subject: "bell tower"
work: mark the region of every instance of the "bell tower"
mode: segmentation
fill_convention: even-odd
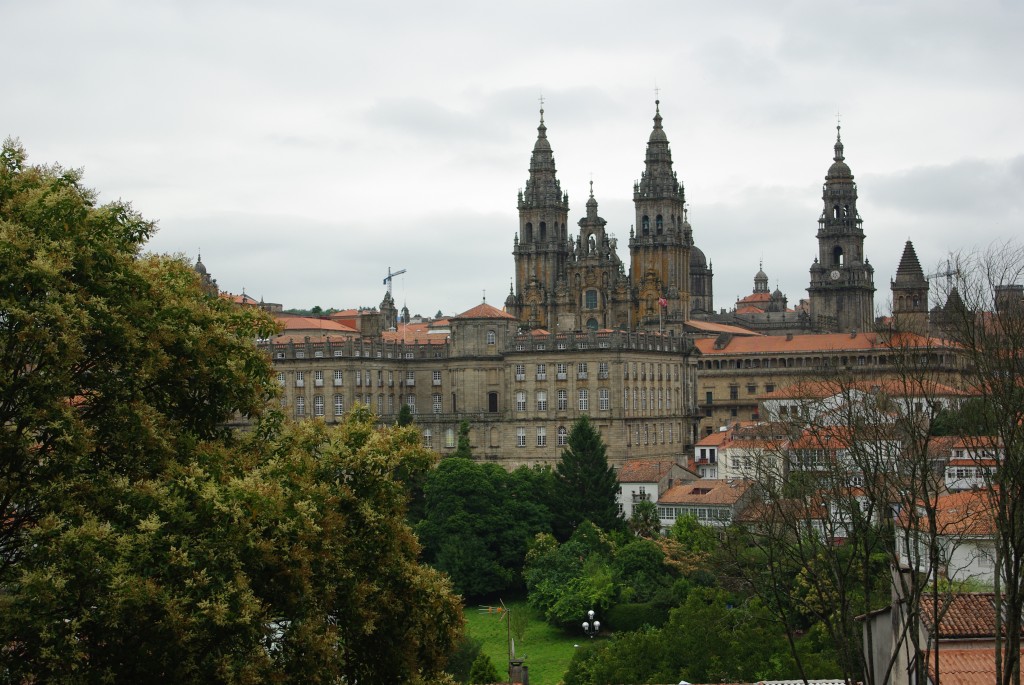
[[[515,292],[506,302],[512,305],[511,312],[522,324],[534,328],[554,328],[558,315],[555,293],[560,277],[564,280],[564,270],[569,252],[569,242],[567,230],[568,196],[563,192],[557,179],[553,153],[547,137],[542,107],[537,139],[531,156],[528,181],[518,195],[519,231],[515,238],[513,251],[516,275]]]
[[[895,277],[891,282],[892,302],[892,313],[897,327],[901,330],[907,330],[924,335],[928,333],[928,313],[929,283],[924,274],[912,242],[908,240],[897,269]]]
[[[685,191],[672,168],[671,151],[660,113],[660,101],[656,101],[654,124],[646,149],[645,168],[640,180],[633,185],[636,223],[630,234],[630,272],[635,300],[634,320],[637,327],[652,330],[680,329],[689,316],[690,252],[693,241],[689,224],[685,219]]]
[[[836,138],[833,161],[827,173],[823,187],[823,209],[817,234],[819,252],[810,269],[810,285],[808,289],[812,324],[816,330],[824,332],[846,332],[870,330],[874,323],[874,296],[873,268],[864,255],[862,221],[857,210],[857,190],[853,175],[845,160],[839,125]]]

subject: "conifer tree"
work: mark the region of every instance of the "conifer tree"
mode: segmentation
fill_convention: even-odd
[[[554,527],[557,535],[563,540],[568,538],[579,524],[588,520],[604,530],[619,528],[622,522],[617,506],[616,497],[619,485],[614,469],[608,465],[605,445],[599,432],[588,416],[584,415],[575,422],[568,437],[568,442],[555,469],[554,500],[551,507],[554,515]]]

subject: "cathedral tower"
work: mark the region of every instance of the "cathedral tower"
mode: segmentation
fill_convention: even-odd
[[[693,242],[689,224],[685,220],[685,193],[673,170],[670,146],[662,124],[660,102],[656,101],[654,126],[647,145],[644,173],[634,187],[634,201],[636,212],[636,223],[629,240],[631,263],[630,275],[635,299],[634,324],[637,328],[679,330],[689,317],[690,251]]]
[[[827,173],[823,187],[823,212],[820,218],[818,231],[819,255],[811,266],[809,294],[812,325],[819,331],[845,332],[870,330],[874,322],[874,295],[873,268],[864,255],[862,221],[856,208],[857,192],[853,174],[844,160],[843,147],[837,125],[837,138],[834,148],[834,161]]]
[[[536,328],[554,328],[558,319],[555,291],[569,255],[569,241],[567,232],[568,196],[561,189],[557,179],[554,159],[541,109],[538,136],[531,156],[528,181],[518,197],[519,232],[515,239],[513,252],[516,270],[515,294],[508,299],[506,305],[512,304],[509,310],[522,324]]]
[[[898,329],[927,334],[928,328],[928,306],[929,284],[924,274],[912,242],[908,240],[896,272],[895,278],[891,281],[892,301],[892,311],[895,324]]]

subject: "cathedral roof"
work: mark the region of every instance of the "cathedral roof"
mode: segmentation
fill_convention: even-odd
[[[907,282],[926,282],[924,274],[912,242],[908,240],[905,245],[905,248],[896,272],[895,283],[900,284]]]
[[[656,101],[656,113],[654,119],[654,127],[650,135],[649,142],[668,142],[667,136],[662,126],[662,117],[660,114],[660,101]]]
[[[693,245],[690,249],[690,261],[691,269],[695,267],[702,268],[707,268],[707,262],[705,254],[697,246]]]
[[[852,180],[853,176],[849,166],[845,163],[844,150],[840,135],[840,127],[837,125],[837,138],[834,147],[834,162],[830,167],[826,176],[826,180]]]
[[[471,319],[516,319],[513,316],[484,302],[466,311],[451,318],[460,320]]]

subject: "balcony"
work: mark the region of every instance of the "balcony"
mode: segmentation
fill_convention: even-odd
[[[334,387],[339,387],[343,386],[343,380],[340,378],[335,378],[333,382]]]
[[[405,381],[405,386],[408,387],[414,387],[415,385],[415,380],[413,379],[407,378]]]
[[[598,375],[598,379],[601,380],[607,380],[609,376],[607,372],[599,372]]]
[[[315,379],[314,382],[314,386],[317,387],[323,387],[324,381],[323,383],[323,379]]]
[[[546,380],[546,373],[537,373],[536,378],[536,380],[541,381]]]
[[[515,380],[518,381],[525,381],[525,374],[517,374],[519,373],[515,374]]]
[[[641,501],[650,501],[650,494],[645,492],[641,492],[637,493],[632,493],[632,501],[635,503]]]
[[[295,382],[295,387],[304,387],[304,380],[298,378]]]
[[[439,386],[443,383],[442,382],[440,378],[436,378],[432,380],[432,385],[435,386]]]
[[[562,381],[566,380],[567,376],[568,375],[564,372],[560,372],[556,374],[556,380],[562,380]]]
[[[581,380],[584,380],[588,378],[588,372],[584,371],[583,371],[577,373],[577,378]]]

